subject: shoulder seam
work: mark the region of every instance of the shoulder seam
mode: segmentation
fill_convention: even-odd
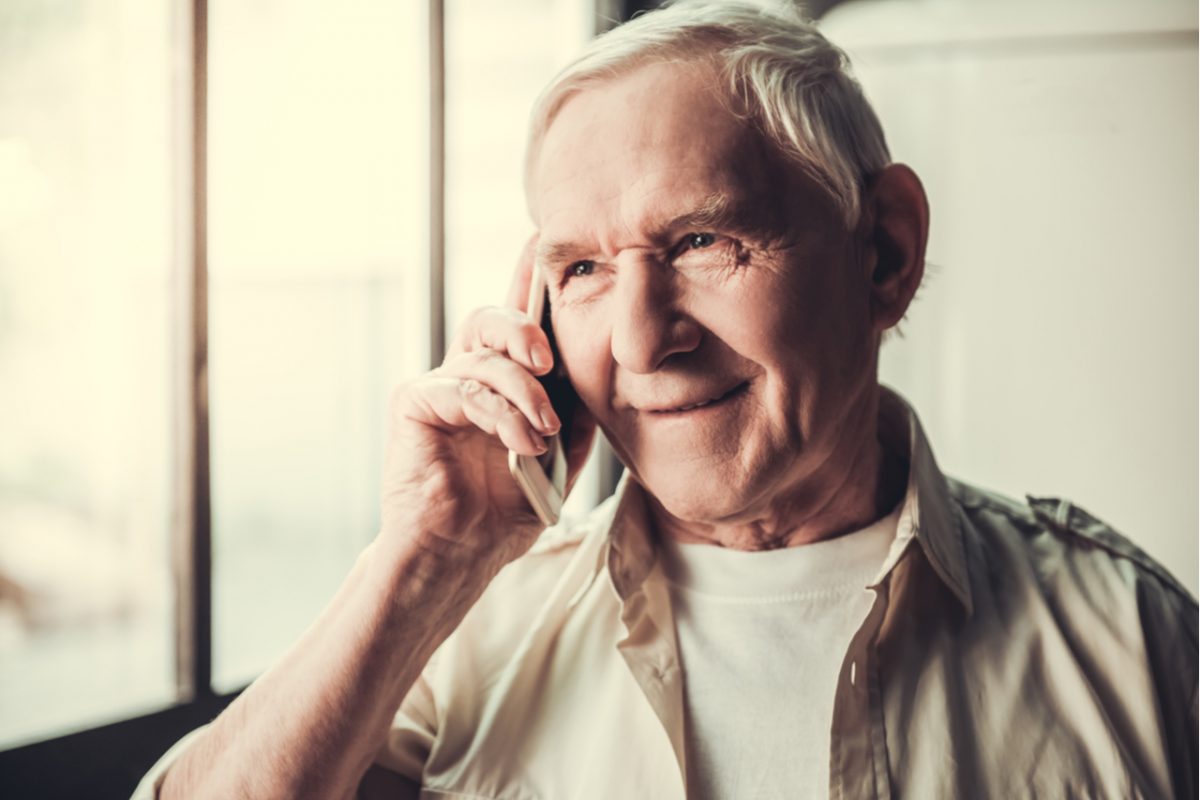
[[[1017,501],[1013,501],[1012,506],[999,502],[992,497],[978,492],[979,501],[970,507],[977,508],[985,508],[1002,514],[1012,520],[1033,523],[1037,521],[1033,512],[1026,506],[1022,507]]]
[[[1025,495],[1036,522],[1041,522],[1046,529],[1064,538],[1085,542],[1102,550],[1112,558],[1118,558],[1131,563],[1140,573],[1154,577],[1162,587],[1177,595],[1186,603],[1196,607],[1197,602],[1178,580],[1133,542],[1111,527],[1097,520],[1109,533],[1122,539],[1131,547],[1131,552],[1124,551],[1111,543],[1069,525],[1069,516],[1072,507],[1087,512],[1067,500],[1056,498],[1036,498],[1030,495]],[[1052,516],[1044,506],[1052,502],[1056,505]]]
[[[1036,517],[1027,504],[1023,505],[1017,499],[1000,496],[1009,502],[1001,502],[994,493],[984,490],[961,481],[955,481],[958,485],[955,499],[959,505],[966,509],[973,510],[985,508],[1004,515],[1011,520],[1024,522],[1030,524],[1036,523]],[[962,492],[968,492],[971,496],[969,501],[965,498],[958,495]]]

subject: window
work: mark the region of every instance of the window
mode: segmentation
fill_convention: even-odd
[[[158,707],[174,698],[172,603],[169,556],[173,464],[172,281],[174,277],[172,19],[170,6],[14,0],[0,12],[0,350],[0,694],[0,748]]]
[[[516,254],[529,232],[520,186],[522,144],[529,105],[542,84],[593,31],[597,3],[587,0],[522,0],[510,3],[280,0],[247,4],[229,0],[13,1],[0,10],[0,238],[0,724],[0,783],[8,788],[33,780],[91,787],[84,768],[72,777],[34,766],[100,735],[116,742],[116,728],[67,735],[111,722],[141,738],[127,768],[110,772],[121,794],[182,730],[205,720],[282,652],[317,614],[376,530],[384,408],[390,385],[425,368],[440,338],[472,306],[502,298]],[[445,109],[429,92],[445,70]],[[429,162],[444,143],[445,183]],[[445,196],[444,260],[436,201]],[[596,499],[581,481],[578,504]]]
[[[428,355],[428,290],[426,278],[426,31],[419,5],[383,0],[333,4],[319,0],[266,4],[210,0],[209,91],[209,373],[213,534],[213,681],[220,692],[246,685],[287,647],[318,614],[378,527],[378,484],[388,387],[422,370]]]

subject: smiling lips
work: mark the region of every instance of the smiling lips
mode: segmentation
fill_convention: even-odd
[[[724,391],[716,395],[700,401],[675,407],[659,408],[648,408],[644,410],[654,414],[666,415],[683,413],[716,404],[728,399],[739,393],[747,387],[748,383],[744,382],[736,385],[732,388]]]

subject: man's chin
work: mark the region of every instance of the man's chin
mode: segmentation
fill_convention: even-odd
[[[736,487],[716,481],[699,479],[692,481],[673,479],[639,481],[655,505],[680,522],[695,524],[716,524],[740,515],[745,509],[744,499]]]

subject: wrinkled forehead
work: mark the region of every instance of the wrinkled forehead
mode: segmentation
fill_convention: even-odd
[[[691,192],[707,197],[717,190],[736,195],[743,186],[763,187],[778,169],[778,159],[771,157],[766,140],[726,91],[717,69],[703,61],[674,61],[641,65],[620,75],[583,86],[562,103],[551,122],[531,163],[528,192],[535,223],[541,227],[547,213],[584,203],[595,213],[598,205],[635,202],[641,192]]]

